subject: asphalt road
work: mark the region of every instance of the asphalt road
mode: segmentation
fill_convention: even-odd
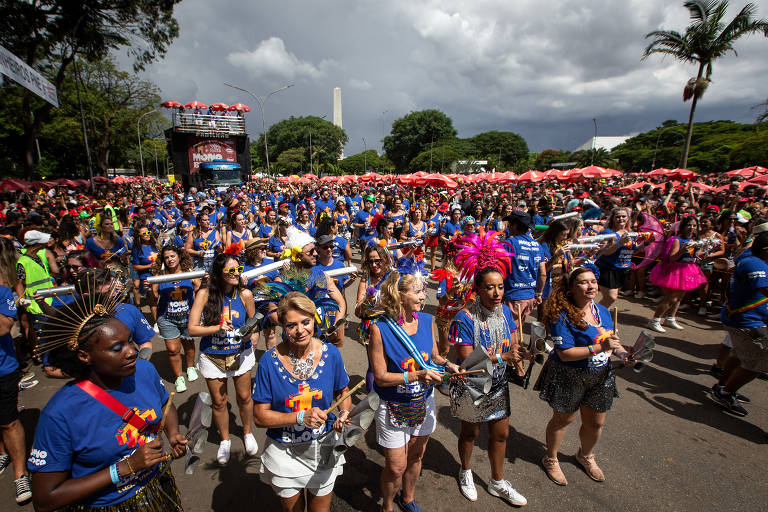
[[[617,371],[620,398],[615,401],[595,453],[607,480],[598,484],[587,477],[573,457],[578,448],[578,420],[569,428],[559,459],[570,484],[562,488],[550,482],[538,464],[544,452],[544,428],[552,412],[532,389],[512,388],[512,409],[504,475],[528,500],[527,510],[632,511],[701,511],[705,510],[768,511],[768,477],[765,470],[768,451],[768,387],[765,381],[755,380],[741,391],[753,399],[747,418],[737,418],[721,410],[710,398],[708,391],[715,380],[707,373],[723,335],[721,322],[700,317],[692,311],[678,315],[684,330],[658,335],[655,358],[641,374],[625,368]],[[230,384],[230,421],[233,438],[231,461],[223,468],[214,461],[219,440],[217,432],[210,432],[204,454],[193,475],[184,475],[183,461],[176,461],[173,466],[186,512],[280,511],[279,503],[270,487],[259,480],[259,457],[245,457],[241,428]],[[511,506],[487,493],[490,470],[486,450],[488,432],[481,430],[472,459],[479,499],[472,504],[460,494],[456,479],[459,467],[456,444],[460,422],[451,416],[447,398],[436,393],[439,425],[428,444],[416,499],[425,512],[450,511],[503,511]],[[337,479],[332,511],[379,511],[379,480],[383,459],[372,428],[355,448],[349,449],[343,475]],[[37,367],[39,386],[21,393],[22,417],[29,445],[40,410],[63,382],[45,378]],[[633,343],[653,310],[650,300],[619,299],[620,335],[627,345]],[[346,342],[341,350],[353,385],[365,375],[367,360],[363,347],[353,340],[357,321],[352,315]],[[198,392],[206,389],[202,377],[174,399],[185,425]],[[31,504],[15,507],[11,470],[0,476],[1,510],[34,510]],[[173,386],[162,339],[155,337],[153,360],[170,391]],[[435,284],[431,284],[426,312],[433,312]],[[264,442],[265,430],[257,429],[255,434],[261,448]],[[354,285],[346,295],[353,302]],[[265,350],[261,342],[258,356]]]

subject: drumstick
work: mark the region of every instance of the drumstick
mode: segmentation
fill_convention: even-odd
[[[169,410],[172,403],[173,398],[176,392],[170,392],[169,397],[163,411],[163,414],[158,432],[162,432],[164,428]]]
[[[614,335],[618,335],[618,308],[614,306],[613,311],[613,315],[614,331]]]
[[[523,337],[522,332],[523,326],[522,322],[521,307],[519,303],[517,304],[518,324],[518,331],[519,343],[521,347],[523,343]]]
[[[330,407],[324,411],[326,415],[333,411],[339,404],[351,396],[361,387],[365,384],[365,379],[364,379],[356,385],[346,393],[338,399],[332,403]]]
[[[484,369],[478,369],[474,370],[470,370],[463,372],[459,373],[455,373],[448,375],[447,374],[443,376],[443,380],[448,380],[454,378],[459,378],[468,375],[478,374],[480,373],[484,373],[487,371]]]

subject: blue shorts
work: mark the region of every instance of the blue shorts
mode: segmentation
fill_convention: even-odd
[[[160,316],[156,319],[160,337],[166,340],[174,339],[178,338],[191,339],[188,332],[188,317],[170,318],[164,316]]]

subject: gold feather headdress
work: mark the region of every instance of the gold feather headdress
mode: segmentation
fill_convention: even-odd
[[[63,303],[55,315],[47,316],[45,320],[41,320],[41,343],[35,348],[34,353],[38,355],[66,345],[69,350],[75,351],[78,347],[78,340],[82,330],[90,319],[96,317],[113,316],[122,300],[126,290],[121,279],[109,273],[104,280],[98,279],[93,269],[88,269],[78,278],[83,295],[78,296],[74,302],[70,304]],[[109,283],[106,289],[103,287]]]

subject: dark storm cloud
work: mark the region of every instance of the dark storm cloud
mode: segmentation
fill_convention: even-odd
[[[254,138],[262,130],[257,104],[245,94],[223,86],[225,81],[243,86],[260,96],[292,80],[295,86],[272,97],[266,107],[267,125],[293,115],[331,115],[332,87],[342,87],[344,127],[350,137],[345,154],[360,152],[365,138],[369,148],[380,148],[383,127],[387,133],[393,120],[412,110],[438,108],[451,117],[462,138],[491,129],[516,131],[525,137],[533,151],[551,147],[573,149],[593,135],[592,117],[597,118],[600,135],[621,135],[647,130],[667,119],[686,120],[688,104],[681,103],[682,88],[696,68],[655,56],[641,62],[645,33],[658,28],[684,30],[689,15],[680,2],[665,0],[551,0],[421,1],[409,0],[252,3],[224,0],[213,2],[184,0],[176,10],[182,33],[165,58],[146,74],[162,88],[164,99],[243,102],[255,108],[246,121]],[[699,106],[697,121],[726,118],[749,123],[757,115],[750,107],[768,98],[767,40],[757,36],[737,42],[738,58],[730,55],[715,65],[713,82]],[[768,17],[768,0],[756,1],[761,16]],[[747,2],[733,2],[732,11]]]

